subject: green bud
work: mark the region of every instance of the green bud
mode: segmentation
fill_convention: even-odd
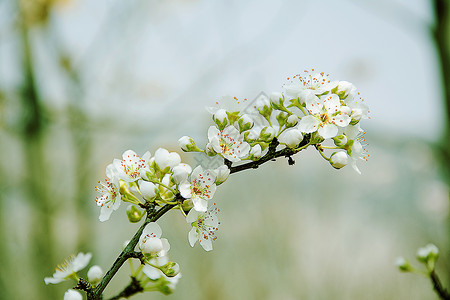
[[[134,205],[129,205],[126,210],[126,213],[128,218],[131,223],[135,223],[140,221],[144,215],[145,213],[141,211]]]
[[[198,148],[194,141],[191,137],[187,136],[183,136],[178,140],[180,148],[184,151],[187,152],[202,152],[202,150]]]
[[[217,154],[214,150],[211,144],[209,142],[206,146],[205,152],[208,156],[212,156],[211,157],[216,155]]]
[[[276,117],[277,120],[280,126],[280,127],[286,124],[287,118],[288,118],[288,114],[284,112],[279,112]]]
[[[219,129],[219,130],[223,130],[228,124],[228,120],[227,118],[228,112],[225,111],[227,110],[221,109],[220,109],[214,113],[212,118],[217,125]]]
[[[250,116],[246,114],[245,114],[241,116],[238,121],[239,129],[241,133],[250,129],[254,126],[254,122]]]
[[[167,264],[162,266],[159,268],[165,275],[169,277],[173,277],[177,275],[180,271],[180,267],[179,267],[178,263],[172,262],[168,262]]]
[[[395,262],[396,266],[398,267],[400,271],[405,272],[409,272],[413,269],[412,268],[410,264],[409,261],[402,257],[398,257]]]
[[[230,125],[234,124],[239,118],[239,111],[235,112],[228,112],[226,113],[229,121]]]
[[[276,133],[274,128],[270,127],[265,127],[261,130],[260,137],[259,137],[262,141],[266,142],[268,142],[272,141]]]
[[[342,134],[340,135],[339,135],[333,138],[334,144],[339,147],[342,147],[346,145],[348,141],[346,136]]]

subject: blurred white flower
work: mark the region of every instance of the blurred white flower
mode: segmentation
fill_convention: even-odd
[[[58,265],[52,277],[48,277],[44,278],[45,285],[50,283],[55,284],[59,283],[68,279],[79,271],[87,266],[93,254],[89,253],[85,254],[81,252],[76,256],[73,255],[64,260],[63,264]]]

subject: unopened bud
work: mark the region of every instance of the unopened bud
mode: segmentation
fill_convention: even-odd
[[[260,139],[263,141],[268,142],[272,141],[276,133],[274,128],[270,127],[265,127],[261,130],[260,135]]]
[[[398,257],[395,262],[395,264],[399,269],[400,271],[407,272],[411,271],[411,266],[409,262],[404,258],[402,257]]]
[[[81,294],[79,292],[72,289],[69,289],[64,295],[64,300],[81,300],[83,299]]]
[[[280,143],[284,144],[290,148],[294,148],[303,140],[303,136],[300,130],[294,128],[290,128],[281,133],[278,139]]]
[[[245,114],[241,116],[241,117],[238,121],[238,123],[240,131],[241,132],[251,129],[253,127],[254,123],[253,119],[249,116],[250,115]]]
[[[101,280],[103,276],[103,272],[100,266],[96,265],[94,265],[88,270],[87,275],[88,279],[90,283],[95,285],[96,284]]]
[[[277,92],[275,92],[270,95],[270,100],[272,104],[273,108],[278,109],[282,108],[283,106],[284,98],[282,94]]]
[[[165,275],[169,277],[173,277],[180,273],[180,267],[178,263],[174,262],[170,262],[165,265],[160,267],[160,269]]]
[[[157,192],[157,188],[155,184],[151,182],[142,180],[140,180],[139,183],[139,188],[141,193],[145,200],[153,200],[156,196]]]
[[[209,143],[206,145],[205,152],[208,156],[214,156],[218,153],[215,152],[211,143]]]
[[[434,261],[433,262],[437,259],[439,255],[439,251],[437,247],[433,244],[429,244],[424,247],[418,249],[417,255],[417,259],[421,262],[426,263],[430,260]]]
[[[277,120],[280,126],[280,127],[286,124],[286,121],[288,117],[288,114],[284,112],[279,112],[276,117]]]
[[[295,115],[293,114],[289,116],[286,121],[286,126],[288,127],[292,127],[296,125],[297,125],[297,124],[299,120],[299,118]]]
[[[192,138],[188,136],[182,136],[178,141],[180,147],[183,151],[188,152],[201,152],[202,150],[198,148],[193,138]]]
[[[336,88],[333,89],[333,92],[338,95],[341,99],[343,99],[347,98],[350,92],[354,89],[354,85],[352,83],[345,81],[339,81],[339,83]]]
[[[256,145],[252,147],[249,154],[249,158],[253,160],[257,160],[261,157],[262,153],[262,149],[260,144],[256,144]]]
[[[141,212],[137,207],[133,205],[129,205],[126,210],[126,213],[128,218],[131,223],[135,223],[140,221],[144,215],[144,212]]]
[[[188,180],[187,179],[192,170],[191,166],[185,163],[180,163],[179,165],[174,167],[172,171],[172,180],[177,184],[178,184],[184,180]]]
[[[228,124],[227,113],[225,109],[219,109],[213,114],[212,118],[219,128],[219,130],[223,130],[227,125]]]
[[[342,135],[339,135],[333,138],[334,144],[339,147],[342,147],[346,145],[348,141],[347,137],[345,135],[341,134]]]
[[[349,157],[346,152],[342,151],[338,151],[340,152],[334,152],[331,156],[329,161],[332,166],[337,169],[343,168],[343,167],[347,165],[349,161]]]
[[[213,170],[216,177],[215,181],[216,185],[220,185],[221,184],[227,180],[230,174],[230,169],[225,165],[223,165]]]

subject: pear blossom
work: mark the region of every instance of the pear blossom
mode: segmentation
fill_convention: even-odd
[[[337,169],[338,169],[342,168],[348,164],[349,160],[349,156],[344,151],[340,151],[338,152],[334,152],[331,156],[329,161],[332,166]]]
[[[144,255],[148,254],[151,256],[162,256],[166,255],[170,248],[170,245],[167,239],[163,238],[161,240],[162,231],[159,225],[155,222],[151,222],[147,224],[142,233],[138,242],[138,247]]]
[[[216,185],[220,185],[221,184],[227,180],[230,174],[230,169],[225,165],[221,165],[221,166],[213,170],[215,177],[215,183]]]
[[[96,190],[102,195],[95,198],[95,202],[96,200],[97,205],[101,207],[99,219],[102,222],[108,220],[113,210],[117,210],[121,203],[121,198],[119,190],[119,181],[118,172],[116,168],[111,164],[106,167],[106,177],[105,182],[99,182],[99,186],[96,187]]]
[[[242,139],[244,139],[243,134],[240,134],[238,130],[233,126],[228,126],[221,131],[214,126],[211,126],[208,131],[208,138],[211,145],[215,152],[222,155],[225,158],[233,162],[238,162],[242,158],[247,156],[250,149],[250,145]]]
[[[281,133],[278,139],[281,144],[284,144],[290,148],[293,148],[300,144],[300,143],[303,139],[303,135],[301,131],[299,129],[295,128],[289,128]]]
[[[188,239],[192,248],[198,240],[200,244],[206,251],[213,250],[212,241],[216,240],[215,232],[218,230],[219,222],[217,216],[219,211],[214,205],[205,212],[199,212],[193,209],[187,214],[186,220],[192,227],[188,235]]]
[[[48,277],[44,278],[45,285],[50,283],[56,284],[66,280],[87,266],[93,254],[89,253],[85,254],[81,252],[76,256],[73,255],[64,260],[63,264],[58,265],[52,277]]]
[[[126,182],[133,182],[141,178],[141,172],[146,169],[148,169],[148,163],[152,155],[148,151],[140,158],[135,152],[131,150],[126,150],[122,156],[122,160],[114,159],[113,163],[114,167],[118,170],[119,174],[119,178]]]
[[[348,143],[352,145],[347,149],[347,151],[350,157],[350,163],[353,169],[359,174],[362,174],[358,167],[356,163],[360,160],[366,160],[365,156],[364,149],[360,141],[360,136],[364,131],[361,129],[359,124],[355,125],[350,125],[345,128],[344,131],[345,136],[347,136],[348,140],[353,141]]]
[[[65,292],[63,300],[81,300],[83,299],[81,294],[79,292],[72,289],[70,289]]]
[[[91,284],[95,284],[97,283],[102,279],[103,275],[103,271],[100,266],[96,265],[94,265],[88,270],[87,275],[89,282],[93,283]]]
[[[304,77],[299,74],[292,77],[292,81],[284,86],[287,95],[293,98],[297,98],[299,97],[301,101],[303,97],[309,93],[313,93],[315,95],[320,95],[330,91],[338,85],[338,81],[330,81],[328,73],[326,76],[323,72],[321,73],[310,74],[309,71],[305,71]]]
[[[181,158],[178,153],[174,152],[170,152],[164,148],[160,148],[156,150],[155,155],[155,163],[159,168],[159,169],[163,171],[167,171],[170,169],[181,163]]]
[[[335,137],[338,133],[338,127],[345,127],[349,125],[351,120],[350,113],[350,108],[346,106],[341,106],[339,96],[332,94],[321,96],[320,98],[310,93],[305,100],[306,106],[310,114],[301,118],[299,125],[300,132],[311,133],[318,130],[319,135],[325,139]]]
[[[282,105],[283,105],[283,103],[284,99],[282,94],[278,92],[273,92],[270,96],[270,102],[274,104],[274,105],[278,107]]]
[[[252,160],[257,160],[261,157],[262,153],[262,149],[260,144],[256,144],[256,145],[252,147],[250,151],[249,156]]]
[[[157,188],[155,184],[151,182],[143,180],[139,180],[138,182],[139,186],[139,189],[142,195],[145,200],[151,200],[155,198],[156,196],[156,190]]]
[[[203,212],[207,210],[208,200],[212,198],[215,192],[216,188],[215,180],[216,178],[215,173],[209,170],[203,170],[202,166],[198,166],[191,172],[191,183],[185,180],[179,184],[179,190],[182,196],[186,199],[191,199],[193,206],[194,210]]]
[[[185,163],[180,163],[179,165],[175,166],[172,170],[172,180],[177,184],[181,183],[183,180],[187,180],[188,177],[192,170],[191,166]]]

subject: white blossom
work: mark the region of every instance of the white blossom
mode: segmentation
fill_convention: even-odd
[[[180,164],[181,160],[181,158],[178,153],[174,152],[170,152],[164,148],[160,148],[156,150],[155,155],[155,163],[159,168],[161,170],[166,172],[176,166]]]
[[[147,224],[142,233],[138,242],[138,247],[143,254],[148,254],[151,256],[162,256],[166,255],[170,248],[170,245],[167,239],[163,238],[161,240],[162,231],[159,225],[155,222],[151,222]]]
[[[99,182],[99,186],[96,186],[96,191],[102,195],[95,198],[95,202],[96,200],[97,205],[101,207],[99,219],[102,223],[103,222],[109,219],[112,212],[113,211],[118,209],[121,203],[121,197],[119,191],[119,183],[118,172],[116,168],[111,164],[106,167],[106,175],[107,177],[104,182]]]
[[[195,244],[198,240],[200,244],[207,252],[213,249],[212,242],[217,239],[215,233],[218,229],[219,223],[217,216],[219,211],[214,205],[205,212],[199,212],[193,209],[191,209],[186,218],[187,223],[189,223],[192,227],[188,235],[189,242],[192,248]]]
[[[118,170],[119,178],[127,182],[133,182],[141,178],[141,172],[146,169],[148,169],[148,161],[150,160],[151,156],[150,152],[147,151],[141,158],[132,150],[126,150],[122,156],[122,160],[114,159],[113,163],[114,167]]]
[[[191,173],[191,181],[190,183],[186,180],[180,183],[179,188],[181,195],[186,199],[191,199],[195,210],[200,211],[206,211],[208,202],[213,196],[215,192],[216,188],[215,179],[215,175],[213,171],[207,170],[204,171],[201,166],[197,166]]]
[[[281,144],[284,144],[289,147],[292,148],[296,147],[303,139],[303,135],[301,131],[299,129],[295,128],[289,128],[281,133],[278,139]]]
[[[218,130],[215,126],[211,126],[208,131],[208,138],[211,145],[215,152],[221,154],[225,158],[233,162],[238,162],[242,158],[247,156],[250,149],[250,145],[242,139],[244,139],[243,134],[240,134],[238,130],[233,126],[228,126],[222,131]]]
[[[50,283],[55,284],[59,283],[68,279],[79,271],[87,266],[93,254],[89,253],[85,254],[81,252],[76,256],[73,255],[64,260],[63,264],[58,265],[52,277],[48,277],[44,278],[45,285]]]

